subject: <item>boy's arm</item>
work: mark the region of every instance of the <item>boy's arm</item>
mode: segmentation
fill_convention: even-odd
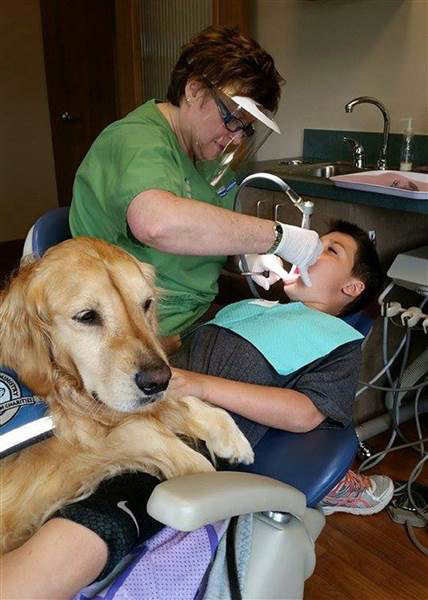
[[[306,394],[294,390],[239,382],[213,376],[172,368],[173,376],[170,386],[170,390],[175,396],[193,395],[213,404],[267,426],[294,432],[304,432],[312,430],[323,421],[325,417]]]

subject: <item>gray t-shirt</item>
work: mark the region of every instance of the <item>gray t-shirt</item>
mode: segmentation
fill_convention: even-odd
[[[172,365],[176,367],[247,383],[292,389],[305,394],[327,418],[319,427],[339,427],[346,426],[352,421],[353,403],[358,382],[361,362],[361,341],[355,341],[343,344],[325,356],[312,362],[295,372],[285,376],[278,374],[259,351],[247,340],[227,329],[212,325],[205,325],[200,327],[184,340],[183,345],[171,359]],[[233,418],[253,446],[258,443],[269,428],[232,412]]]

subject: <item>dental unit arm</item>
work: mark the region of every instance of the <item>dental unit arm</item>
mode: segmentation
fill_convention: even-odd
[[[301,229],[309,229],[311,218],[314,208],[314,203],[311,201],[305,201],[281,178],[273,174],[261,172],[249,175],[243,179],[238,188],[235,198],[233,210],[241,212],[241,208],[240,197],[243,190],[250,183],[256,180],[266,180],[276,185],[288,198],[292,203],[302,214]],[[251,279],[252,272],[250,270],[245,255],[240,255],[240,263],[242,266],[242,274],[246,276],[248,284],[254,296],[260,297]],[[277,215],[280,204],[276,204],[274,219],[277,220]],[[261,275],[269,278],[269,271],[265,271]],[[296,269],[295,264],[289,273],[294,273]]]
[[[288,197],[296,208],[302,212],[302,219],[301,228],[308,229],[310,228],[310,221],[314,206],[313,202],[309,201],[304,201],[286,182],[276,175],[268,173],[261,172],[259,173],[252,174],[243,179],[239,185],[234,204],[234,211],[241,211],[240,200],[240,196],[243,189],[251,182],[257,179],[265,179],[275,184]]]

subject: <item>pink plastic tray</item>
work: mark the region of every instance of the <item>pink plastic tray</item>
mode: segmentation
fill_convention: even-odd
[[[428,199],[428,175],[421,173],[412,172],[376,170],[345,175],[334,176],[330,178],[337,186],[364,191],[381,193],[409,198],[413,199],[424,200]]]

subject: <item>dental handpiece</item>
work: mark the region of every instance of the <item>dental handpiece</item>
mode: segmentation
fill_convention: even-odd
[[[240,274],[244,276],[252,276],[254,275],[263,276],[267,278],[270,276],[270,272],[267,270],[266,270],[262,272],[241,272]]]

